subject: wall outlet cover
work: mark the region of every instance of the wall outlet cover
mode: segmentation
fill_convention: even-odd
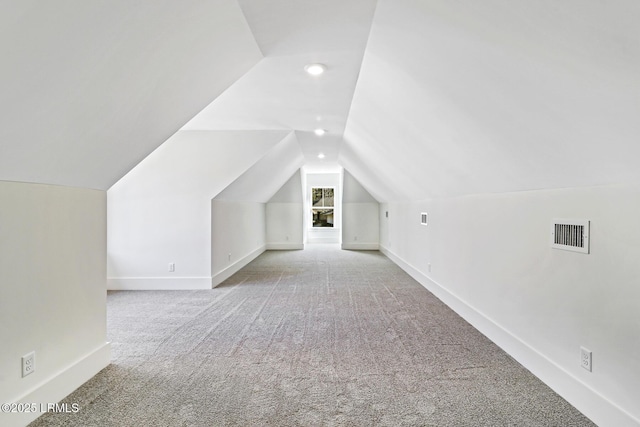
[[[35,370],[35,352],[33,351],[23,356],[22,357],[22,377],[26,377],[28,375],[32,374]]]
[[[582,367],[590,372],[592,371],[592,352],[589,350],[583,347],[580,348],[581,352],[581,365]]]

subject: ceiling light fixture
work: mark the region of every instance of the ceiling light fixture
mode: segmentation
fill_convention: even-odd
[[[326,156],[322,153],[321,152],[318,156],[319,159],[324,159],[325,157]]]
[[[324,135],[326,132],[326,130],[324,129],[319,128],[314,130],[315,135],[320,136]]]
[[[309,64],[304,67],[305,71],[309,74],[315,76],[321,75],[326,69],[326,65],[318,63],[313,63],[315,64]]]

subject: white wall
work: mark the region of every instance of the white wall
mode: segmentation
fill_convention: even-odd
[[[341,205],[341,172],[334,173],[306,173],[305,195],[306,239],[306,243],[340,243],[341,239],[342,212]],[[335,204],[334,213],[334,227],[330,228],[313,228],[311,216],[311,189],[315,187],[333,187]]]
[[[108,285],[110,289],[182,289],[211,287],[211,199],[246,171],[290,133],[285,131],[181,131],[155,151],[108,191]],[[175,272],[168,272],[168,263],[175,263]]]
[[[382,250],[442,299],[590,418],[603,427],[639,425],[640,369],[636,361],[640,350],[640,285],[640,224],[637,219],[640,208],[640,186],[611,186],[575,189],[551,190],[446,198],[422,202],[390,203],[381,206],[381,242]],[[580,254],[550,248],[550,226],[552,218],[583,218],[591,221],[591,254]],[[593,373],[584,370],[579,364],[580,345],[593,351]],[[420,212],[428,212],[428,226],[420,225]]]
[[[266,205],[267,239],[267,249],[274,250],[291,250],[304,248],[303,237],[303,217],[304,211],[302,203],[273,202]]]
[[[211,267],[212,285],[216,286],[243,267],[266,249],[265,203],[216,200],[211,201]]]
[[[304,161],[295,132],[290,132],[266,154],[216,196],[212,203],[212,228],[211,232],[212,250],[212,282],[214,287],[250,262],[266,249],[267,202],[278,193],[282,191],[281,198],[286,196],[288,180]],[[298,197],[302,197],[300,191]]]
[[[266,233],[267,249],[280,250],[303,249],[304,245],[303,221],[304,215],[301,171],[299,169],[276,193],[268,202],[266,206]]]
[[[377,200],[370,195],[367,191],[347,170],[344,170],[343,181],[342,214],[342,248],[356,250],[377,250],[379,247],[379,204]]]
[[[379,250],[379,204],[376,202],[368,203],[343,203],[342,249],[355,250]]]
[[[110,353],[106,337],[106,194],[102,191],[0,181],[0,334],[2,341],[0,348],[0,402],[5,403],[18,401],[40,403],[57,402],[109,364]],[[27,377],[21,378],[21,357],[32,351],[36,351],[36,371]],[[3,426],[24,425],[33,418],[28,415],[0,413],[0,422]]]
[[[298,169],[303,165],[305,160],[303,155],[295,132],[289,132],[258,161],[216,196],[216,200],[255,201],[265,203],[269,201]]]

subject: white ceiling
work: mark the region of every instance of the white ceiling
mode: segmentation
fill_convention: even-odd
[[[219,131],[280,132],[291,137],[276,147],[292,152],[258,158],[251,176],[238,182],[254,182],[257,170],[276,183],[302,160],[309,169],[344,166],[378,201],[411,200],[466,194],[608,184],[640,180],[636,159],[640,156],[640,25],[640,3],[634,0],[579,0],[520,2],[505,0],[323,0],[184,0],[97,1],[63,0],[54,3],[25,0],[3,3],[0,15],[1,86],[0,123],[0,179],[106,189],[178,130],[206,132],[213,138]],[[315,62],[327,64],[326,74],[315,78],[304,73],[304,65]],[[320,138],[311,131],[322,127],[329,132]],[[285,172],[268,177],[269,165]]]
[[[214,200],[237,201],[250,201],[264,203],[268,202],[279,190],[300,168],[304,163],[304,159],[294,132],[291,132],[276,145],[270,149],[260,160],[214,197]]]
[[[236,0],[203,1],[199,0],[108,1],[64,0],[49,2],[22,0],[0,2],[0,179],[106,189],[119,179],[263,57]]]
[[[319,165],[336,164],[340,145],[366,45],[375,7],[376,0],[358,0],[354,1],[328,0],[320,2],[311,0],[279,0],[266,2],[262,0],[239,0],[240,4],[258,44],[265,58],[187,124],[184,130],[212,130],[235,129],[239,130],[282,129],[295,131],[307,165]],[[320,76],[311,76],[304,71],[304,66],[311,63],[321,63],[327,66],[326,72]],[[315,128],[325,129],[327,133],[320,137],[312,133]],[[326,157],[321,160],[316,156],[322,152]]]
[[[460,1],[379,0],[378,6],[348,121],[340,161],[379,200],[424,199],[467,194],[602,185],[640,180],[640,169],[635,164],[640,155],[640,25],[640,2],[629,0],[606,2],[581,0],[516,2],[506,0]]]

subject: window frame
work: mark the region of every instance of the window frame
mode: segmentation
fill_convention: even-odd
[[[311,187],[310,198],[311,229],[331,229],[335,228],[335,215],[336,211],[335,206],[335,199],[336,191],[335,187],[331,186],[325,186],[321,187]],[[331,211],[331,216],[334,222],[325,222],[326,225],[316,225],[315,217],[315,213],[319,211]],[[322,190],[322,206],[314,206],[314,191],[318,189]],[[325,195],[325,190],[332,190],[332,206],[325,206],[325,199],[327,198]]]

